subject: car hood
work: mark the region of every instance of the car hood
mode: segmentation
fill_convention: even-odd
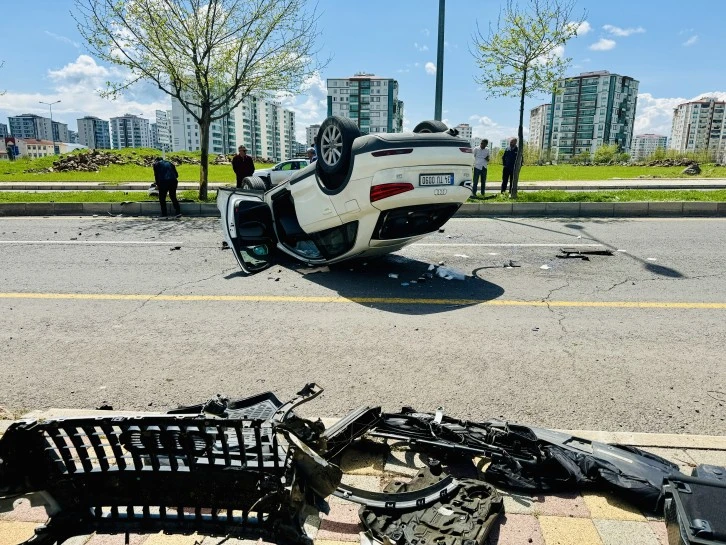
[[[255,170],[254,176],[261,176],[270,174],[272,171],[272,169],[268,168],[267,169],[263,169]]]

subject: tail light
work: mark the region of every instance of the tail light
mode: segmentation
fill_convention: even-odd
[[[413,190],[414,186],[410,183],[388,183],[372,186],[370,190],[370,201],[373,202],[393,196],[402,193]]]
[[[372,152],[372,156],[377,157],[396,155],[409,154],[413,152],[413,148],[402,148],[398,149],[389,149],[380,151]]]
[[[459,148],[461,152],[468,153],[472,153],[472,148],[468,147],[462,147],[460,148]]]

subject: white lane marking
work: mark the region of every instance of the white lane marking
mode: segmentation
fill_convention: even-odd
[[[53,241],[49,240],[45,241],[33,240],[20,240],[6,241],[0,240],[0,244],[13,245],[85,245],[180,245],[184,243],[176,241],[102,241],[98,240],[76,241],[71,240],[65,241]]]
[[[480,243],[416,243],[409,245],[413,247],[417,246],[438,247],[442,246],[461,247],[465,246],[478,247],[599,247],[604,245],[602,244],[594,243],[592,244],[578,243],[573,244],[573,243],[564,242],[562,243]]]

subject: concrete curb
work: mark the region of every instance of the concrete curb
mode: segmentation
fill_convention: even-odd
[[[679,202],[592,202],[550,202],[534,203],[530,202],[492,203],[464,203],[454,217],[502,217],[519,216],[542,217],[726,217],[726,202]],[[29,216],[131,216],[152,217],[160,215],[158,201],[142,201],[143,202],[107,203],[46,203],[42,202],[24,203],[0,203],[0,217]],[[215,203],[183,203],[181,205],[182,213],[187,216],[220,217]]]
[[[708,450],[726,451],[726,436],[718,436],[683,434],[646,433],[632,432],[614,432],[591,430],[556,430],[594,441],[641,447]],[[44,420],[51,419],[83,417],[102,417],[111,415],[124,416],[162,415],[166,413],[139,411],[103,411],[88,409],[73,409],[52,408],[45,410],[36,410],[23,415],[22,419]],[[337,422],[338,418],[325,416],[322,420],[326,428]],[[0,435],[5,431],[12,421],[8,420],[0,420]]]

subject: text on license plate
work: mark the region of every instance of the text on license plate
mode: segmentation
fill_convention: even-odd
[[[421,174],[419,180],[419,185],[422,186],[447,185],[454,185],[454,174],[443,174],[427,175]]]

